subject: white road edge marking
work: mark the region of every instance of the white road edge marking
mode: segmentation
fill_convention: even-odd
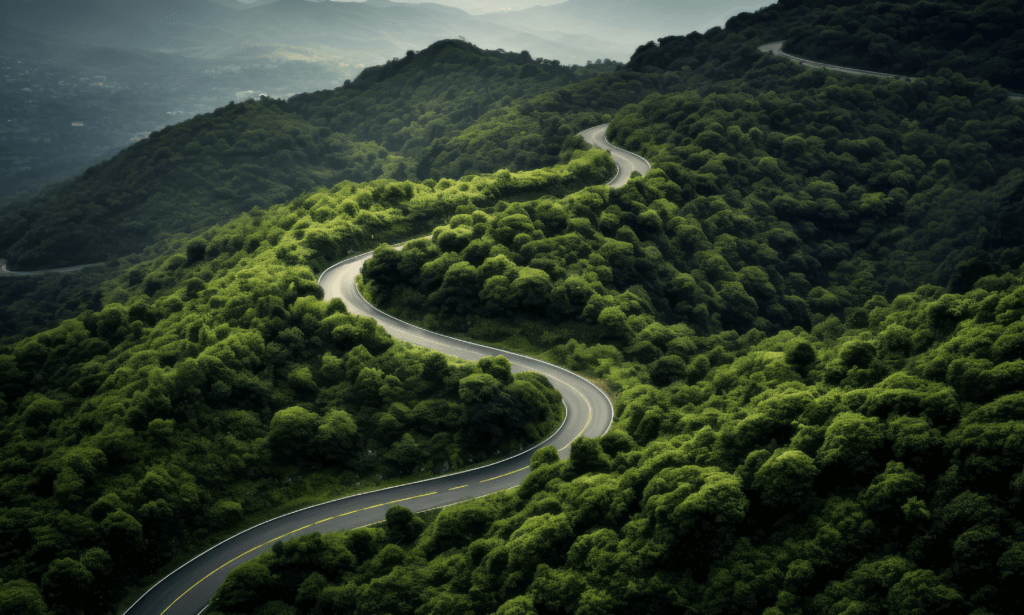
[[[568,408],[563,399],[563,405],[566,410],[565,416],[562,423],[552,436],[546,439],[541,443],[512,456],[481,467],[471,469],[403,484],[383,488],[378,490],[355,494],[313,505],[284,514],[265,521],[245,529],[240,532],[213,545],[206,550],[192,558],[168,574],[159,581],[155,583],[124,611],[123,615],[128,615],[135,606],[152,591],[162,583],[183,568],[202,556],[226,542],[234,539],[252,530],[261,526],[304,511],[338,502],[343,500],[367,495],[373,493],[378,493],[407,486],[445,478],[456,475],[479,470],[512,460],[525,454],[536,448],[544,446],[546,442],[557,436],[565,425],[568,419]],[[383,315],[390,319],[410,327],[450,340],[487,350],[491,350],[500,353],[506,353],[528,361],[534,361],[552,368],[556,370],[582,379],[591,387],[603,396],[611,409],[611,419],[605,429],[599,437],[607,434],[614,419],[614,406],[607,394],[587,379],[566,369],[548,362],[521,354],[489,347],[484,345],[432,332],[389,315],[381,311],[364,299],[365,303],[375,312]],[[351,263],[373,254],[373,250],[365,253],[348,258],[332,265],[326,269],[318,276],[317,283],[322,287],[322,279],[329,272],[337,268]],[[579,133],[581,135],[586,132],[596,130],[609,125],[604,124]],[[609,146],[623,152],[630,153],[611,144],[606,142]],[[467,501],[492,494],[487,494],[479,496],[462,501]],[[649,162],[641,156],[637,155],[640,158],[650,166]],[[436,508],[443,508],[451,505],[446,505]],[[362,297],[361,293],[356,292]],[[203,609],[204,611],[209,605]]]

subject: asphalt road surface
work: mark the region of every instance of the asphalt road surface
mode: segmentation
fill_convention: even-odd
[[[0,277],[26,276],[31,275],[39,275],[53,273],[66,273],[78,271],[87,267],[101,265],[104,263],[96,263],[52,269],[29,271],[11,271],[7,269],[6,262],[2,264],[0,264]]]
[[[610,152],[617,168],[617,174],[607,185],[612,188],[617,188],[625,186],[632,172],[637,171],[642,175],[646,175],[651,169],[650,163],[642,157],[612,145],[606,139],[607,124],[585,130],[579,134],[587,143]]]
[[[362,266],[373,254],[367,253],[339,262],[324,272],[318,281],[325,292],[325,299],[342,298],[350,313],[373,318],[395,338],[468,360],[476,360],[484,356],[505,356],[511,361],[513,372],[534,371],[544,374],[561,394],[566,408],[566,419],[556,433],[543,442],[517,455],[485,467],[335,500],[276,518],[242,532],[197,556],[156,584],[126,611],[126,615],[196,615],[206,608],[217,589],[232,569],[270,549],[275,541],[293,538],[313,532],[323,533],[356,528],[382,521],[389,506],[399,504],[417,512],[438,508],[518,486],[527,474],[531,454],[542,446],[554,445],[563,458],[568,457],[570,443],[579,436],[598,437],[607,431],[613,419],[613,407],[607,396],[587,380],[562,368],[528,357],[436,334],[396,319],[372,307],[356,289],[356,279]],[[618,169],[617,175],[608,185],[613,188],[623,186],[633,170],[646,174],[651,168],[645,159],[606,143],[605,124],[580,133],[591,144],[611,152]]]
[[[786,53],[783,50],[784,41],[775,41],[775,42],[764,44],[758,47],[759,51],[788,58],[801,64],[813,68],[818,68],[858,75],[864,75],[903,80],[908,81],[912,81],[916,78],[905,76],[864,70],[834,65],[813,61]],[[1009,97],[1015,100],[1024,101],[1024,94],[1010,93]]]
[[[802,58],[786,53],[782,50],[785,41],[778,41],[758,46],[759,51],[785,57],[806,66],[813,68],[819,68],[852,74],[891,78],[910,81],[914,78],[906,76],[878,72],[827,64]]]

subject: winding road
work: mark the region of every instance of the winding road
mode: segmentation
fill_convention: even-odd
[[[878,72],[827,64],[803,58],[786,53],[783,50],[784,41],[775,41],[775,42],[764,44],[758,47],[759,51],[773,55],[778,55],[812,68],[819,68],[852,74],[891,78],[908,81],[912,81],[913,77]]]
[[[363,265],[373,254],[367,253],[337,263],[321,274],[318,282],[325,292],[325,299],[342,298],[350,313],[375,319],[394,338],[468,360],[497,355],[505,356],[511,361],[513,372],[534,371],[545,375],[561,394],[566,408],[566,418],[558,430],[548,439],[517,455],[484,467],[343,498],[297,511],[262,523],[222,542],[194,558],[157,583],[125,611],[126,615],[196,615],[206,608],[217,589],[232,569],[270,549],[274,542],[314,532],[322,533],[357,528],[382,521],[389,506],[399,504],[417,512],[443,507],[518,486],[527,475],[531,454],[542,446],[555,446],[563,458],[568,456],[570,443],[579,436],[597,437],[607,432],[613,419],[613,406],[605,394],[587,380],[565,369],[528,357],[440,335],[393,318],[369,304],[356,288],[356,279]],[[634,169],[645,175],[651,168],[645,159],[609,144],[605,138],[606,124],[579,133],[590,143],[611,153],[618,170],[609,187],[622,187]]]
[[[619,188],[625,186],[632,172],[637,171],[642,175],[646,175],[651,169],[651,165],[645,158],[612,145],[607,141],[606,134],[609,125],[605,124],[582,131],[579,135],[590,145],[609,151],[617,168],[617,175],[606,185],[612,188]]]

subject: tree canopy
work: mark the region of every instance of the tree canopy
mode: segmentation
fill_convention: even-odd
[[[229,573],[207,613],[663,613],[1016,613],[1023,605],[1024,261],[1024,108],[1006,97],[1016,80],[1020,10],[1009,2],[786,2],[707,31],[648,43],[615,71],[579,69],[448,40],[370,71],[340,90],[234,105],[168,129],[23,207],[4,210],[1,245],[14,266],[40,265],[88,255],[110,263],[81,277],[20,282],[3,288],[5,339],[0,351],[0,613],[109,613],[131,584],[259,515],[328,494],[444,472],[533,443],[560,423],[562,407],[551,384],[496,357],[470,364],[397,342],[371,320],[348,314],[340,301],[324,302],[314,274],[353,253],[377,248],[363,271],[362,292],[379,307],[427,327],[538,356],[597,380],[614,398],[617,419],[606,436],[575,442],[567,460],[551,447],[536,452],[521,487],[424,515],[396,506],[378,526],[287,541]],[[603,186],[615,170],[609,154],[585,147],[577,131],[606,122],[610,140],[651,160],[653,171],[614,191]],[[757,52],[758,45],[784,37],[790,50],[828,61],[917,73],[911,83],[813,70]],[[400,252],[386,244],[414,237]],[[39,311],[5,318],[32,303]]]

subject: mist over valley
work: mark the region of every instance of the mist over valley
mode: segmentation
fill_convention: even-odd
[[[160,128],[212,110],[227,103],[265,95],[283,99],[298,93],[338,87],[368,66],[375,66],[442,39],[463,37],[483,48],[523,51],[571,65],[606,59],[624,62],[638,45],[671,32],[701,30],[720,24],[740,9],[757,9],[762,2],[746,0],[707,9],[707,3],[642,3],[624,15],[614,2],[568,2],[552,7],[528,7],[506,2],[466,4],[400,3],[381,0],[362,2],[313,2],[306,0],[275,0],[244,3],[234,0],[83,0],[15,0],[4,4],[4,19],[0,27],[0,73],[3,77],[0,110],[0,205],[28,197],[47,183],[72,176]],[[656,29],[643,30],[643,22],[658,23]]]

